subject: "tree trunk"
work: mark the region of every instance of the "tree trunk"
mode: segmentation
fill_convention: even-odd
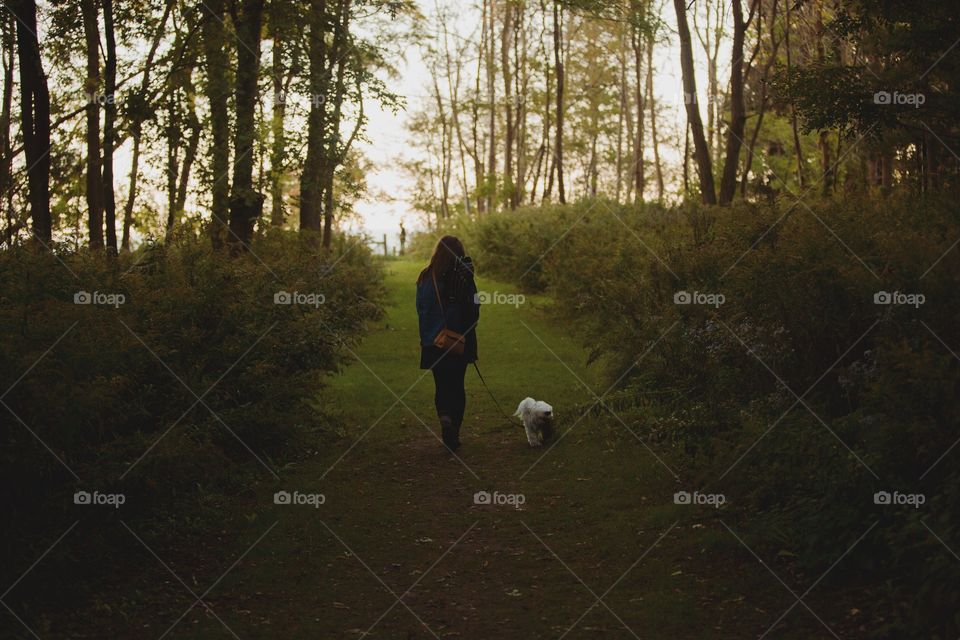
[[[495,0],[488,0],[488,26],[486,30],[486,68],[488,100],[489,100],[488,161],[485,189],[487,193],[486,210],[492,212],[496,205],[497,174],[496,149],[496,69],[494,59],[495,24]]]
[[[323,189],[324,197],[324,209],[323,213],[324,223],[322,242],[323,248],[329,250],[332,245],[332,228],[335,204],[334,182],[337,168],[345,159],[351,144],[364,118],[362,102],[362,96],[358,96],[360,113],[353,133],[345,144],[340,143],[340,133],[342,114],[342,106],[346,96],[345,76],[351,14],[351,0],[340,0],[338,4],[338,17],[331,63],[336,60],[337,68],[333,102],[334,108],[330,118],[329,135],[329,145],[326,151]],[[444,189],[449,189],[449,142],[448,140],[446,182]]]
[[[563,156],[563,144],[564,110],[563,104],[565,79],[564,66],[561,53],[562,33],[562,18],[559,0],[554,0],[553,11],[553,35],[554,61],[556,73],[556,133],[554,149],[554,159],[557,175],[558,196],[561,204],[566,202],[564,179]]]
[[[230,89],[229,46],[225,24],[225,0],[200,0],[199,10],[203,14],[203,43],[207,74],[206,95],[209,103],[211,140],[209,148],[212,178],[211,192],[211,219],[209,229],[212,245],[218,249],[225,242],[230,205],[230,121],[228,105]]]
[[[86,148],[87,152],[86,165],[86,198],[88,209],[89,248],[96,250],[104,248],[103,230],[103,185],[101,171],[100,112],[101,93],[99,59],[100,40],[97,8],[95,0],[81,0],[85,38],[87,70],[86,89],[87,104],[86,109]]]
[[[469,216],[472,208],[467,173],[466,158],[469,154],[476,168],[478,160],[471,152],[464,137],[460,120],[460,105],[459,107],[462,60],[462,50],[458,50],[458,55],[455,72],[453,68],[449,47],[449,37],[446,22],[441,20],[443,34],[445,66],[448,80],[448,98],[450,102],[451,118],[457,136],[458,152],[460,163],[460,179],[462,183],[462,192],[465,209],[465,213]],[[449,78],[455,78],[452,82]]]
[[[147,55],[139,92],[137,96],[136,110],[131,114],[130,133],[132,140],[132,155],[129,179],[127,200],[124,209],[123,227],[121,241],[121,251],[126,252],[130,250],[130,233],[133,221],[133,212],[135,204],[139,174],[139,166],[140,146],[142,134],[142,122],[146,115],[146,98],[149,88],[149,82],[156,53],[162,38],[166,34],[165,27],[175,0],[168,0],[161,20],[157,27],[151,47]]]
[[[3,85],[2,108],[0,112],[0,193],[3,197],[5,206],[6,232],[2,241],[9,243],[13,237],[10,233],[15,227],[12,202],[13,195],[12,154],[11,132],[15,59],[16,51],[16,17],[7,12],[2,18],[2,48],[1,52],[3,68]],[[23,226],[22,217],[17,216],[21,218],[16,224]]]
[[[185,83],[187,109],[186,118],[186,125],[190,132],[185,149],[176,191],[175,209],[179,217],[185,212],[186,201],[192,168],[196,158],[199,145],[201,130],[201,123],[196,111],[196,90],[192,80],[192,66],[186,71],[187,77]]]
[[[516,134],[515,129],[513,97],[512,87],[513,77],[510,59],[513,31],[513,15],[514,7],[512,2],[505,2],[503,9],[503,22],[501,38],[501,70],[504,88],[505,126],[506,124],[504,151],[504,186],[506,199],[509,207],[514,209],[514,190],[517,186],[513,184],[513,154]]]
[[[598,164],[597,150],[599,133],[599,120],[598,107],[594,107],[591,117],[590,153],[588,165],[587,180],[587,188],[591,198],[596,198],[598,190],[598,173],[599,169]]]
[[[657,180],[657,191],[658,203],[663,201],[665,189],[663,170],[659,150],[659,143],[657,129],[657,121],[656,102],[654,93],[653,76],[653,56],[654,38],[647,38],[647,70],[646,80],[651,129],[651,141],[653,149],[655,169]]]
[[[726,154],[720,188],[719,205],[730,205],[736,192],[740,152],[745,129],[746,113],[744,97],[743,54],[746,25],[740,0],[732,0],[732,7],[734,22],[734,32],[731,56],[730,86],[731,120],[727,134],[726,147]]]
[[[253,183],[254,157],[254,144],[256,137],[256,111],[259,95],[258,86],[260,62],[262,20],[265,0],[243,0],[239,7],[239,14],[234,17],[238,42],[235,87],[236,121],[234,143],[234,158],[230,207],[230,242],[234,251],[245,250],[251,242],[256,221],[262,214],[264,195],[256,190]]]
[[[114,183],[113,157],[116,137],[116,80],[117,64],[113,4],[113,0],[102,0],[106,46],[106,52],[104,72],[105,78],[105,113],[103,137],[103,170],[102,177],[104,204],[104,219],[106,231],[106,247],[109,255],[116,255],[118,251],[116,229],[116,201]]]
[[[321,232],[322,200],[323,149],[326,126],[326,110],[323,101],[319,99],[312,99],[308,118],[307,151],[300,183],[300,231]],[[308,53],[309,61],[309,81],[310,95],[314,97],[326,96],[330,84],[332,71],[327,64],[327,48],[325,27],[327,8],[326,0],[312,0],[309,21],[310,27]]]
[[[681,66],[686,112],[690,130],[692,134],[694,143],[694,152],[700,175],[701,198],[703,203],[711,205],[716,204],[716,194],[712,170],[712,163],[706,140],[704,136],[703,126],[698,106],[695,76],[690,33],[687,23],[686,14],[686,0],[674,0],[681,50]]]
[[[50,106],[47,82],[43,69],[37,36],[37,12],[35,0],[17,0],[14,5],[14,11],[17,18],[17,34],[21,97],[21,115],[26,165],[28,170],[29,197],[33,234],[42,244],[49,245],[52,233],[50,209],[49,176],[50,172]]]
[[[822,195],[826,197],[831,193],[834,181],[832,169],[831,152],[828,130],[824,129],[819,132],[818,139],[818,144],[821,154],[822,177],[821,182]],[[816,20],[815,25],[817,41],[817,53],[818,63],[822,65],[826,64],[826,54],[823,40],[824,34],[824,27],[822,6],[818,3],[815,8],[816,14]]]
[[[433,82],[434,97],[440,122],[441,139],[440,144],[440,217],[445,219],[450,216],[449,203],[449,187],[451,175],[450,148],[450,130],[439,86],[437,69],[432,69],[431,74]]]
[[[168,120],[165,135],[167,143],[166,183],[167,195],[167,218],[165,226],[165,239],[170,240],[179,217],[176,206],[177,180],[179,173],[179,154],[182,132],[180,126],[177,99],[177,89],[172,87],[168,100],[167,116]]]
[[[634,56],[634,62],[636,77],[636,84],[635,97],[637,104],[636,139],[634,153],[634,177],[635,203],[643,203],[646,180],[644,158],[644,132],[645,124],[644,120],[643,87],[643,44],[642,35],[638,29],[634,28],[631,39]]]
[[[472,156],[474,163],[474,171],[476,206],[477,213],[482,214],[485,210],[485,198],[483,194],[482,187],[484,181],[485,169],[483,162],[479,136],[481,81],[484,56],[483,56],[485,37],[485,2],[482,17],[483,26],[476,58],[477,65],[474,83],[474,98],[471,102],[471,118]]]
[[[797,170],[797,178],[799,187],[803,189],[805,182],[803,156],[799,133],[795,106],[791,102],[790,111],[790,116],[792,133],[796,158]],[[792,48],[790,40],[791,22],[791,7],[793,4],[791,0],[787,0],[784,31],[784,38],[786,50],[786,71],[789,77],[792,67]]]
[[[516,140],[516,178],[513,185],[511,207],[515,208],[519,206],[523,200],[526,192],[527,160],[527,117],[526,96],[528,92],[529,76],[527,61],[528,50],[527,46],[526,29],[524,24],[525,12],[525,2],[517,3],[514,25],[514,44],[516,112],[515,122]]]
[[[750,139],[747,144],[747,150],[743,166],[740,184],[740,194],[742,198],[746,198],[749,175],[752,169],[755,148],[765,115],[768,99],[767,83],[770,70],[777,59],[777,54],[782,38],[775,38],[775,32],[776,20],[778,12],[778,0],[773,0],[771,4],[771,11],[769,19],[770,29],[770,51],[767,59],[764,64],[759,83],[760,87],[760,102],[757,111],[757,121],[753,129]],[[758,21],[758,48],[760,46],[759,42],[760,34]],[[761,12],[759,20],[763,18]]]
[[[553,98],[553,76],[550,72],[550,66],[547,60],[546,47],[541,37],[541,48],[544,65],[545,84],[544,103],[543,147],[544,147],[546,170],[544,174],[544,187],[541,198],[541,203],[551,199],[555,170],[555,156],[552,149],[552,140],[550,135],[551,127],[551,106]],[[547,17],[546,0],[541,0],[541,9],[543,13],[543,32],[547,30]]]
[[[282,227],[285,222],[285,208],[283,198],[283,182],[286,160],[286,148],[285,125],[288,73],[283,57],[283,48],[287,42],[284,18],[275,4],[270,6],[277,12],[271,18],[272,46],[272,65],[273,107],[271,125],[270,186],[271,200],[271,226]]]

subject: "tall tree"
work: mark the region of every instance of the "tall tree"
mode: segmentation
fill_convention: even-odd
[[[206,64],[206,94],[210,111],[209,119],[211,138],[209,148],[212,185],[211,219],[208,230],[214,247],[222,246],[225,238],[230,208],[230,118],[228,105],[231,73],[229,65],[230,52],[225,24],[226,17],[224,0],[199,0],[198,8],[202,16],[203,47]]]
[[[102,181],[107,251],[112,255],[117,255],[116,212],[113,159],[116,135],[117,108],[116,104],[117,64],[116,38],[114,21],[113,0],[102,0],[106,51],[104,70],[105,84],[103,147]]]
[[[634,147],[633,170],[633,180],[634,196],[637,203],[643,201],[645,186],[646,182],[644,156],[644,132],[645,134],[643,64],[645,49],[643,28],[644,22],[642,13],[646,8],[635,2],[631,7],[630,36],[636,80],[635,89],[635,100],[637,105],[636,128]],[[622,85],[626,84],[625,77],[626,59],[622,60],[624,71]],[[625,96],[626,92],[624,85],[620,92]],[[619,179],[618,181],[618,200],[619,198]],[[621,104],[626,104],[624,98]]]
[[[563,150],[564,122],[564,100],[565,78],[562,50],[563,27],[562,16],[562,8],[559,0],[554,0],[553,7],[553,46],[556,83],[556,132],[554,148],[554,161],[556,169],[559,202],[564,204],[566,200],[564,177]]]
[[[286,218],[283,181],[286,174],[288,158],[286,128],[287,100],[291,84],[296,74],[300,72],[298,55],[300,36],[299,28],[295,26],[299,21],[300,13],[296,5],[283,2],[272,2],[269,8],[269,24],[272,41],[272,68],[271,77],[273,92],[273,107],[271,120],[270,183],[271,209],[271,225],[276,226],[284,225]]]
[[[466,157],[470,157],[475,169],[475,174],[479,175],[479,159],[476,152],[475,139],[473,148],[468,145],[461,126],[461,105],[460,90],[464,50],[466,46],[466,42],[458,48],[456,61],[451,54],[446,14],[440,16],[440,26],[443,36],[444,60],[448,91],[447,97],[451,110],[451,117],[457,137],[461,170],[460,179],[462,183],[463,198],[465,210],[468,216],[471,212],[471,199],[468,181]],[[478,100],[474,99],[472,104],[476,105]]]
[[[513,95],[512,86],[513,78],[510,53],[514,34],[513,23],[515,8],[515,2],[505,2],[502,11],[501,54],[501,75],[503,79],[504,91],[505,121],[504,162],[503,172],[505,193],[510,209],[515,208],[515,196],[514,191],[516,187],[512,182],[513,170],[513,156],[516,133],[514,117]]]
[[[687,23],[686,10],[686,0],[674,0],[681,51],[681,69],[685,108],[690,131],[694,142],[694,153],[699,172],[701,197],[704,204],[716,204],[717,202],[711,157],[704,133],[698,102],[690,31]]]
[[[324,163],[321,186],[324,206],[323,217],[324,221],[322,244],[325,249],[331,248],[335,202],[334,186],[336,173],[343,162],[365,119],[361,89],[361,78],[360,69],[352,66],[356,63],[359,68],[359,62],[350,55],[353,45],[350,31],[352,20],[352,0],[339,0],[335,27],[334,46],[333,50],[336,62],[336,73],[332,97],[332,111],[329,120],[329,129],[326,136],[328,143],[324,152]],[[353,131],[346,141],[342,141],[341,130],[344,104],[348,94],[347,75],[348,70],[353,74],[356,81],[356,91],[354,98],[360,110]]]
[[[652,33],[647,39],[647,50],[646,87],[647,99],[650,115],[651,143],[654,156],[654,162],[657,181],[657,200],[663,202],[665,187],[663,169],[660,156],[657,123],[657,110],[654,92],[653,71],[653,59],[654,39]]]
[[[241,0],[232,9],[232,18],[236,28],[238,44],[236,57],[235,92],[236,123],[234,141],[234,158],[230,204],[230,236],[228,240],[235,250],[246,248],[252,240],[255,222],[261,216],[265,196],[254,188],[253,174],[255,161],[254,144],[257,136],[256,113],[259,97],[258,83],[259,79],[262,25],[265,0]]]
[[[103,185],[101,171],[100,104],[102,98],[99,55],[100,43],[98,10],[96,0],[80,0],[85,38],[87,76],[85,90],[87,102],[86,109],[86,197],[88,209],[89,248],[96,250],[104,248],[103,229]]]
[[[29,195],[33,234],[43,243],[50,243],[52,233],[49,183],[50,171],[50,102],[46,75],[43,70],[41,55],[37,38],[37,9],[35,0],[16,0],[13,4],[17,25],[18,58],[20,73],[20,90],[21,124],[23,133],[25,158],[28,169]]]
[[[327,4],[327,0],[311,0],[309,15],[308,51],[309,71],[308,86],[311,98],[308,118],[307,151],[300,182],[300,230],[320,232],[322,212],[322,193],[323,153],[324,137],[327,126],[325,103],[332,79],[332,69],[329,63],[329,47],[326,36],[331,30]]]
[[[797,181],[802,190],[805,183],[805,176],[803,152],[800,139],[797,113],[795,105],[791,102],[790,107],[790,119],[793,138],[797,171]],[[786,7],[784,29],[784,40],[786,52],[786,72],[789,77],[792,71],[792,52],[791,37],[793,3],[789,0],[786,0]],[[800,7],[799,3],[796,7]]]
[[[757,119],[747,145],[740,185],[741,197],[745,197],[747,192],[747,186],[752,168],[756,144],[765,116],[769,98],[768,81],[770,71],[777,58],[777,54],[782,38],[777,36],[776,25],[776,20],[778,12],[778,0],[772,0],[770,6],[769,25],[770,23],[769,49],[759,79],[759,102],[756,108]],[[757,39],[755,53],[763,47],[762,30],[762,25],[764,21],[764,14],[762,4],[758,16]]]
[[[14,222],[14,209],[12,205],[13,189],[11,126],[12,120],[14,73],[16,50],[16,18],[11,12],[5,12],[0,15],[0,25],[2,32],[0,39],[0,59],[2,59],[3,75],[2,104],[0,108],[0,194],[5,194],[4,206],[6,225],[0,242],[9,243],[13,237],[25,224],[25,219],[20,216]]]
[[[744,99],[744,42],[746,29],[749,20],[744,18],[741,0],[731,0],[734,23],[733,43],[731,48],[730,95],[730,122],[727,133],[726,153],[720,187],[719,204],[724,205],[730,204],[736,191],[737,177],[739,166],[739,157],[745,129],[746,117],[746,109]],[[753,7],[749,16],[753,16]],[[754,8],[757,0],[753,1]]]
[[[497,150],[496,127],[497,114],[496,103],[496,70],[494,50],[495,34],[495,0],[484,0],[485,19],[484,35],[486,67],[487,95],[489,107],[488,146],[487,174],[485,188],[487,193],[486,210],[493,212],[496,203],[497,177]]]
[[[166,0],[164,12],[157,26],[145,60],[139,90],[130,97],[128,108],[128,130],[132,140],[131,163],[128,186],[127,198],[124,208],[123,224],[120,249],[125,252],[130,250],[130,235],[133,222],[133,216],[138,189],[141,146],[143,124],[149,117],[148,96],[150,81],[158,49],[162,39],[166,32],[166,24],[176,0]],[[205,21],[207,17],[201,17],[201,22]]]

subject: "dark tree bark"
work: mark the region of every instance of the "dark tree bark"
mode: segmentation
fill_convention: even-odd
[[[637,104],[636,125],[636,135],[634,151],[634,170],[633,174],[635,203],[643,202],[646,179],[644,157],[644,133],[645,125],[644,102],[643,59],[644,46],[642,34],[635,25],[631,31],[631,44],[634,55],[634,63],[636,76],[635,99]]]
[[[230,207],[230,236],[228,240],[235,250],[245,249],[252,240],[255,222],[261,216],[265,197],[254,188],[253,175],[255,161],[253,148],[256,137],[256,110],[259,96],[258,87],[264,0],[243,0],[234,16],[238,39],[235,87],[236,120],[234,144],[234,158]]]
[[[719,205],[730,205],[736,192],[739,158],[745,129],[746,113],[744,98],[744,62],[743,57],[745,33],[747,24],[744,18],[741,0],[732,0],[732,7],[734,23],[730,84],[731,121],[727,133],[726,152],[721,180],[719,200]]]
[[[488,25],[486,29],[486,70],[487,90],[489,102],[489,115],[487,175],[485,188],[487,192],[486,210],[492,212],[496,205],[497,170],[496,117],[496,69],[494,52],[495,30],[495,0],[489,0],[483,4],[488,7]]]
[[[320,232],[322,212],[323,140],[326,127],[326,109],[324,104],[331,82],[332,69],[328,65],[328,57],[326,35],[329,31],[326,0],[311,0],[311,7],[309,15],[309,43],[308,47],[309,69],[309,85],[311,97],[311,106],[308,118],[307,151],[300,182],[300,227],[301,231]]]
[[[165,237],[168,241],[173,233],[178,217],[178,213],[176,209],[176,201],[177,179],[179,172],[179,151],[181,144],[182,131],[180,126],[177,99],[177,90],[173,87],[168,98],[167,113],[168,122],[165,133],[167,145],[166,179],[167,199],[167,220],[165,226]]]
[[[528,170],[527,159],[527,143],[528,139],[527,130],[527,105],[525,97],[528,92],[529,78],[527,30],[524,23],[525,17],[525,3],[518,3],[515,8],[514,31],[514,94],[516,98],[515,103],[516,175],[511,192],[511,208],[519,207],[525,196]]]
[[[192,80],[192,69],[188,69],[186,73],[185,83],[183,88],[186,93],[186,112],[182,117],[189,133],[181,161],[179,175],[176,180],[173,204],[173,210],[178,218],[184,214],[192,168],[195,162],[199,145],[201,130],[201,124],[196,111],[196,90]]]
[[[343,158],[339,149],[339,135],[343,102],[345,94],[344,76],[346,65],[346,56],[338,55],[334,100],[334,110],[330,119],[331,142],[326,151],[322,185],[323,201],[323,227],[322,246],[326,249],[330,249],[332,242],[332,232],[333,214],[335,205],[334,182],[337,167]],[[341,0],[341,10],[344,15],[343,20],[338,29],[342,39],[345,35],[345,30],[348,24],[346,15],[349,10],[349,0]],[[447,180],[449,180],[449,172],[447,172]]]
[[[795,106],[791,103],[790,108],[790,116],[793,139],[796,158],[797,172],[797,178],[800,189],[803,189],[806,182],[805,178],[804,163],[802,148],[799,133],[798,123]],[[792,72],[792,48],[790,39],[791,29],[791,14],[794,3],[789,0],[787,0],[786,5],[784,32],[784,39],[786,51],[786,71],[788,75]]]
[[[347,72],[351,63],[350,48],[351,1],[337,0],[335,11],[329,12],[326,0],[313,0],[314,4],[311,15],[309,44],[310,74],[309,82],[314,99],[308,119],[308,149],[301,178],[300,229],[317,232],[322,230],[322,243],[325,248],[331,247],[335,204],[334,183],[337,169],[342,163],[364,119],[358,85],[357,96],[360,111],[355,129],[346,142],[342,142],[340,129],[343,103],[347,96]]]
[[[105,82],[105,114],[103,136],[103,171],[102,176],[104,211],[104,219],[106,231],[106,247],[109,254],[116,255],[118,251],[116,228],[116,207],[114,183],[113,157],[116,135],[116,80],[117,64],[113,6],[113,0],[102,0],[106,47],[106,53],[104,70]]]
[[[33,234],[43,243],[50,244],[52,231],[50,208],[49,180],[50,168],[50,106],[47,80],[43,70],[41,56],[37,39],[37,13],[35,0],[17,0],[13,5],[17,23],[18,58],[20,71],[21,105],[21,115],[25,157],[28,170],[29,196]]]
[[[86,165],[87,172],[86,183],[86,198],[88,209],[89,248],[96,250],[104,248],[103,230],[103,185],[101,171],[100,115],[101,85],[99,58],[100,41],[98,12],[95,0],[81,0],[85,38],[87,70],[86,91],[87,98],[86,115],[86,148],[87,152]]]
[[[503,21],[501,37],[501,67],[504,89],[505,121],[504,168],[503,173],[508,204],[511,209],[515,208],[515,202],[514,191],[517,186],[512,184],[513,168],[513,156],[516,133],[514,117],[512,83],[513,82],[510,58],[511,42],[513,35],[513,16],[514,8],[512,3],[505,3],[503,10]]]
[[[646,86],[647,97],[650,114],[651,136],[651,142],[653,149],[655,170],[657,181],[657,194],[658,202],[662,202],[664,197],[665,189],[663,170],[660,156],[657,123],[657,116],[656,103],[653,84],[653,54],[654,40],[652,37],[647,39],[647,63]]]
[[[352,4],[350,0],[340,0],[338,4],[337,24],[335,32],[333,52],[337,63],[336,79],[333,97],[333,111],[330,117],[328,140],[330,145],[326,148],[322,188],[324,196],[324,208],[323,215],[324,223],[322,245],[325,249],[330,249],[332,242],[332,232],[335,204],[334,182],[337,169],[341,166],[363,123],[364,117],[362,97],[360,90],[359,80],[356,88],[359,113],[354,129],[346,142],[341,143],[342,106],[346,97],[346,70],[349,63],[348,49],[350,45],[351,11]],[[446,178],[449,180],[449,169]]]
[[[821,154],[821,165],[822,169],[821,184],[821,194],[827,198],[833,189],[834,179],[831,157],[831,149],[828,129],[821,129],[818,135],[818,144]],[[817,42],[816,46],[818,63],[822,65],[826,64],[826,52],[823,40],[825,28],[823,18],[822,5],[817,4],[815,8],[816,13],[815,26]]]
[[[288,45],[288,20],[279,3],[274,3],[271,7],[275,13],[271,15],[272,59],[272,85],[274,94],[271,124],[270,182],[271,204],[271,225],[279,227],[285,223],[286,214],[283,198],[283,181],[287,155],[285,129],[287,91],[293,76],[284,59],[284,46]]]
[[[565,76],[561,50],[562,40],[562,23],[561,8],[558,0],[554,0],[553,9],[553,37],[554,61],[557,87],[556,92],[556,132],[554,150],[554,160],[557,174],[558,195],[560,203],[566,203],[563,163],[563,145],[564,111],[563,105],[565,81]]]
[[[13,192],[13,184],[12,165],[13,155],[11,139],[11,131],[15,58],[16,54],[16,18],[8,12],[2,16],[2,45],[3,85],[2,108],[0,108],[0,154],[0,190],[5,208],[6,231],[1,241],[9,243],[12,238],[10,232],[18,224],[22,226],[22,217],[14,223],[12,202]]]
[[[777,38],[775,28],[777,22],[778,8],[778,0],[772,0],[769,21],[770,27],[770,51],[759,78],[760,94],[760,100],[757,110],[757,120],[753,128],[750,139],[747,143],[747,150],[743,166],[740,184],[740,197],[746,197],[748,183],[754,157],[755,148],[765,115],[769,98],[767,84],[770,71],[777,58],[777,53],[783,37]],[[761,12],[758,19],[757,48],[761,47],[761,26],[763,22],[763,13]]]
[[[223,245],[226,234],[230,204],[230,121],[228,105],[230,81],[228,39],[224,24],[225,16],[224,0],[200,0],[199,9],[203,15],[203,44],[207,75],[206,94],[210,107],[210,166],[212,174],[212,189],[211,218],[209,229],[212,244],[216,249]]]
[[[484,180],[485,170],[484,163],[481,153],[479,133],[480,118],[481,73],[483,62],[483,35],[478,47],[477,66],[474,83],[474,89],[475,99],[471,101],[471,138],[472,150],[471,155],[474,161],[474,168],[476,200],[476,209],[478,214],[484,213],[486,201],[481,188]],[[483,24],[486,24],[485,17],[485,2],[482,17]]]
[[[691,38],[686,16],[686,0],[674,0],[681,51],[681,66],[685,105],[689,127],[694,143],[694,153],[699,172],[702,203],[711,205],[717,203],[712,164],[708,146],[704,134],[703,125],[698,106]]]

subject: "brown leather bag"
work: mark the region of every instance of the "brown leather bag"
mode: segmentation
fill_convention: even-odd
[[[444,328],[437,335],[434,340],[434,345],[442,350],[446,353],[451,352],[456,355],[463,355],[465,348],[465,339],[464,335],[447,328],[444,308],[440,297],[438,284],[435,273],[431,270],[434,287],[444,324]]]

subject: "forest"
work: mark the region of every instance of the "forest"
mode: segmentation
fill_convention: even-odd
[[[0,11],[0,504],[0,638],[708,638],[958,638],[960,628],[960,207],[960,6],[933,0],[2,0]],[[419,279],[443,235],[460,238],[475,267],[479,377],[468,367],[462,450],[445,449],[430,370],[420,368]],[[558,433],[541,448],[529,446],[512,408],[527,395],[552,404]]]

